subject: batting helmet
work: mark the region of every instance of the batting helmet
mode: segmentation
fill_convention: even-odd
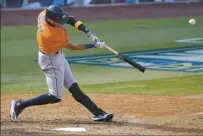
[[[53,5],[49,6],[46,10],[46,14],[45,17],[46,19],[50,19],[54,21],[55,22],[62,24],[66,23],[68,20],[68,14],[65,14],[64,10],[59,6],[55,5]]]

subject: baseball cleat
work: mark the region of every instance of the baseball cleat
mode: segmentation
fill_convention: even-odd
[[[20,108],[20,104],[21,100],[12,100],[11,103],[10,116],[12,121],[16,121],[19,115],[22,111],[23,109]]]
[[[112,120],[114,116],[114,114],[104,113],[106,114],[100,115],[95,115],[92,119],[95,121],[104,121],[108,122]]]

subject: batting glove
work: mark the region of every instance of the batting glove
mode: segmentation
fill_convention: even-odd
[[[105,44],[106,46],[105,42],[101,41],[97,41],[95,44],[95,47],[98,48],[104,48]]]
[[[98,37],[90,31],[87,33],[87,34],[89,38],[90,39],[94,42],[96,42],[100,41]]]

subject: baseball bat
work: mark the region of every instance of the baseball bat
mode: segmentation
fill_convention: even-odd
[[[123,55],[113,49],[106,45],[104,47],[111,52],[117,56],[122,59],[126,62],[139,70],[144,73],[145,71],[145,67],[142,66],[134,61]]]

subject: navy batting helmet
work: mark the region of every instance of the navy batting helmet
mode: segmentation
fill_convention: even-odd
[[[49,6],[46,10],[46,14],[45,17],[46,19],[50,19],[54,21],[55,22],[62,24],[66,23],[68,20],[68,14],[65,13],[63,9],[59,6],[55,5],[53,5]]]

